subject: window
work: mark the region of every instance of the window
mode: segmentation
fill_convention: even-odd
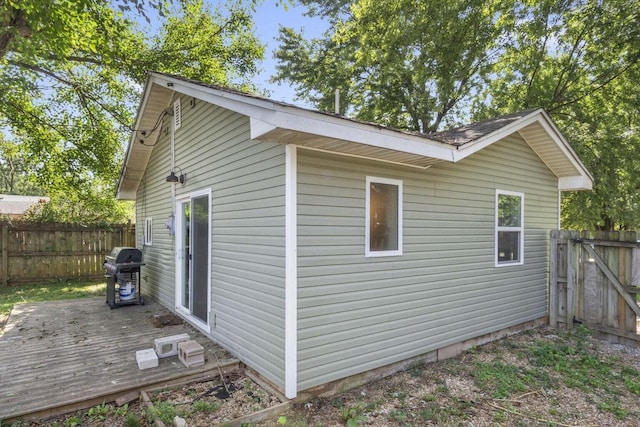
[[[145,224],[143,240],[145,246],[151,246],[152,244],[152,218],[148,217],[150,218],[145,218],[144,222]]]
[[[365,256],[390,256],[402,254],[402,181],[382,178],[366,177],[366,237]]]
[[[496,190],[496,234],[495,238],[496,242],[496,266],[513,265],[519,265],[524,263],[524,193]]]

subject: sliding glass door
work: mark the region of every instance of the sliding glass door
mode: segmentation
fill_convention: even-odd
[[[210,192],[193,193],[189,196],[178,200],[176,208],[176,279],[176,293],[177,309],[208,330],[209,326],[208,318],[210,298],[210,261],[211,257],[210,244],[210,226],[211,222],[210,207]]]

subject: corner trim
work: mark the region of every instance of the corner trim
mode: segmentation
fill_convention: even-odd
[[[297,149],[295,145],[287,144],[285,148],[286,159],[285,170],[285,396],[290,399],[296,398],[297,392]]]

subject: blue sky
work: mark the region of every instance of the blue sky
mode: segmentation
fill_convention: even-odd
[[[265,60],[262,65],[263,71],[258,77],[257,83],[260,88],[269,90],[271,99],[291,103],[304,104],[300,101],[294,101],[294,93],[289,87],[268,83],[269,78],[275,74],[275,68],[276,64],[273,58],[273,52],[277,47],[276,38],[278,34],[278,29],[280,25],[291,27],[297,30],[303,29],[305,38],[318,37],[327,29],[327,24],[320,19],[303,16],[306,8],[302,7],[289,7],[286,11],[281,7],[274,6],[275,0],[265,0],[257,10],[254,21],[258,38],[267,45],[265,56]]]
[[[277,46],[276,39],[280,25],[291,27],[298,31],[303,30],[306,38],[319,37],[327,27],[327,23],[318,18],[310,18],[303,15],[306,9],[305,7],[295,7],[289,4],[286,9],[276,5],[276,0],[259,0],[259,5],[253,18],[256,36],[266,45],[265,58],[260,67],[262,71],[257,77],[255,82],[259,89],[268,90],[270,99],[310,107],[302,101],[294,101],[294,91],[286,85],[280,85],[269,83],[269,79],[275,74],[276,63],[272,55]],[[151,16],[152,25],[147,24],[141,16],[132,13],[132,17],[138,22],[143,29],[152,32],[157,31],[157,16]],[[219,5],[223,10],[225,1],[213,0],[204,0],[214,8]],[[148,11],[152,15],[154,12]]]

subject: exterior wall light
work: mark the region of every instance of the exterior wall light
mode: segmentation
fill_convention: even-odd
[[[185,184],[186,180],[186,176],[179,167],[175,167],[180,170],[180,175],[176,175],[173,169],[170,173],[166,178],[166,182],[172,183],[176,183]]]

